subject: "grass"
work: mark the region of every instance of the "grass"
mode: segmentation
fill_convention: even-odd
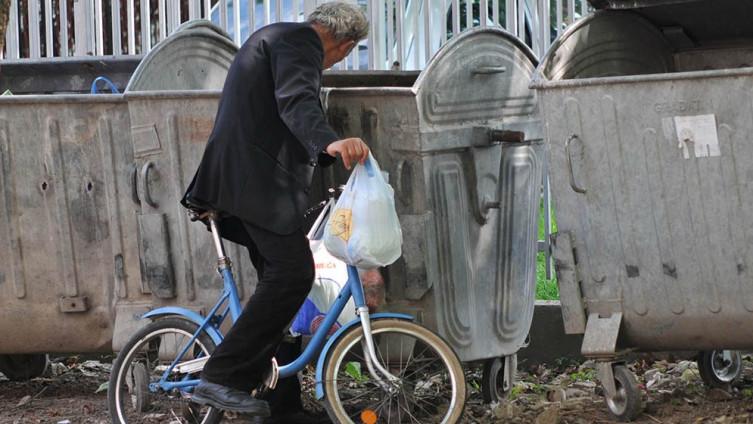
[[[545,255],[542,251],[537,254],[536,273],[537,280],[536,289],[536,300],[559,300],[559,292],[553,268],[552,270],[552,279],[547,281],[546,274],[546,262]],[[543,241],[544,237],[545,220],[544,220],[545,212],[542,201],[540,208],[538,232],[539,232],[538,239]],[[553,216],[552,219],[552,232],[557,232],[557,227]]]

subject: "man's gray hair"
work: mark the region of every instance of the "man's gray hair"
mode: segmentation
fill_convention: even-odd
[[[343,2],[336,1],[322,4],[315,9],[308,17],[308,22],[320,25],[329,31],[329,32],[337,41],[347,40],[351,40],[357,43],[368,35],[369,27],[369,23],[363,11],[358,6]]]

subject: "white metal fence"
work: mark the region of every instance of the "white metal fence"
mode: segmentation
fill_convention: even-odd
[[[170,34],[183,22],[193,19],[209,19],[225,29],[239,46],[256,29],[269,23],[281,21],[300,21],[323,0],[12,0],[4,54],[5,59],[31,59],[75,56],[142,55]],[[369,36],[340,68],[350,69],[421,69],[436,50],[452,36],[470,27],[499,25],[521,38],[539,55],[543,54],[556,34],[586,12],[586,0],[349,0],[362,5],[373,25]]]

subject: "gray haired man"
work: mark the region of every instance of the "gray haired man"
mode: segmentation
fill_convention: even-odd
[[[340,138],[327,123],[318,98],[322,71],[343,59],[368,33],[368,22],[359,7],[339,2],[320,5],[305,23],[280,23],[267,26],[252,34],[239,51],[228,72],[213,129],[199,167],[181,202],[188,208],[221,211],[220,233],[222,237],[246,246],[259,277],[257,287],[240,316],[204,367],[201,383],[194,390],[193,401],[219,408],[259,416],[270,416],[270,406],[265,400],[252,398],[249,393],[260,384],[282,339],[284,330],[302,304],[311,288],[314,276],[314,261],[303,228],[303,214],[308,204],[308,192],[315,166],[330,166],[339,154],[346,168],[366,160],[369,149],[360,138]],[[285,395],[278,389],[271,399],[273,422],[306,422],[297,409],[301,410],[298,381],[293,377],[283,384]]]

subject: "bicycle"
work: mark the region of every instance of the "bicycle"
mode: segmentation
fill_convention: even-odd
[[[348,280],[305,349],[292,363],[280,367],[273,358],[267,378],[260,389],[274,388],[278,379],[295,375],[318,355],[316,369],[316,398],[323,402],[329,416],[335,423],[457,423],[462,415],[467,393],[462,366],[456,354],[441,337],[414,322],[412,316],[398,313],[369,313],[356,267],[348,266]],[[218,257],[218,271],[222,276],[224,288],[218,300],[205,317],[188,309],[177,307],[162,307],[144,314],[142,318],[154,320],[131,337],[113,363],[108,391],[110,413],[114,423],[154,422],[217,423],[222,419],[222,411],[190,402],[192,388],[198,384],[201,370],[212,351],[222,340],[221,326],[228,316],[234,321],[242,311],[230,260],[226,255],[217,228],[217,213],[209,213],[208,220]],[[343,326],[327,340],[327,334],[352,295],[358,318]],[[308,236],[315,236],[334,205],[334,196],[330,195]]]

